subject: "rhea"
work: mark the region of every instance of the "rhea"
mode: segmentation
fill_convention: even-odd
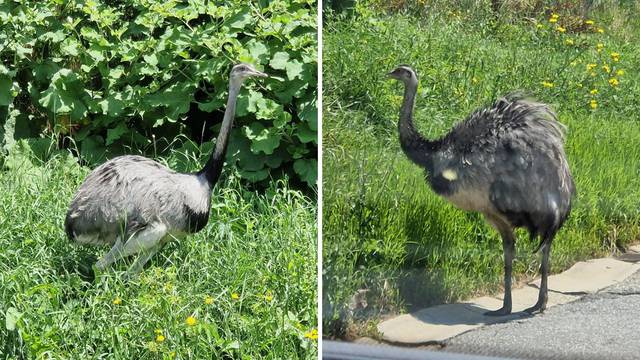
[[[417,74],[409,66],[401,65],[387,75],[404,83],[404,96],[398,126],[401,148],[411,161],[425,169],[428,182],[433,191],[463,210],[482,213],[487,222],[501,235],[504,255],[504,295],[502,308],[485,314],[494,316],[510,314],[512,310],[511,281],[516,238],[513,229],[520,227],[526,228],[532,240],[540,238],[536,252],[541,250],[542,257],[540,269],[541,281],[537,302],[525,311],[529,313],[544,311],[547,303],[548,276],[550,264],[549,257],[553,239],[569,215],[575,188],[570,172],[563,145],[565,129],[549,106],[515,93],[500,98],[490,107],[477,110],[455,126],[449,133],[435,140],[429,140],[421,136],[414,126],[412,116],[418,84]]]
[[[114,158],[99,166],[88,175],[73,198],[65,219],[65,229],[68,237],[76,243],[94,245],[112,245],[112,249],[95,263],[97,270],[103,270],[115,261],[128,256],[140,254],[129,270],[134,274],[141,271],[146,263],[170,238],[198,232],[208,223],[212,190],[219,178],[223,168],[230,133],[235,115],[236,101],[243,82],[250,77],[266,77],[267,75],[246,64],[237,64],[230,71],[228,99],[220,131],[214,149],[204,167],[196,173],[178,173],[153,160],[140,156],[127,155]]]

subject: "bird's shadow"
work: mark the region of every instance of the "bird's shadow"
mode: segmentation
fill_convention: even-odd
[[[458,303],[456,304],[447,304],[425,309],[412,313],[411,316],[423,322],[435,325],[483,325],[508,322],[525,318],[533,317],[533,315],[523,311],[501,316],[490,316],[484,314],[489,310],[476,304],[464,303]]]

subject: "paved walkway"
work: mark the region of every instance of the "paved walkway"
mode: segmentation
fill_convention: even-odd
[[[415,345],[442,344],[446,340],[460,334],[489,324],[507,322],[523,318],[521,311],[535,303],[537,299],[539,279],[512,291],[514,313],[508,316],[490,317],[482,314],[488,310],[494,310],[502,306],[502,296],[492,297],[487,296],[473,299],[463,303],[434,306],[409,314],[402,315],[380,323],[377,328],[386,342],[407,345]],[[628,253],[621,257],[596,259],[577,263],[565,272],[549,277],[549,295],[547,309],[556,305],[569,303],[589,294],[593,294],[604,288],[621,282],[640,269],[640,245],[630,248]]]
[[[553,308],[541,315],[516,321],[488,326],[462,334],[446,341],[443,350],[448,352],[530,359],[640,359],[640,270],[622,282],[595,293],[587,295],[571,303]]]

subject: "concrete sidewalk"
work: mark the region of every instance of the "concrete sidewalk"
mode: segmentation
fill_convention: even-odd
[[[524,317],[522,311],[537,302],[539,279],[512,291],[513,313],[507,316],[493,317],[483,315],[485,311],[499,309],[502,305],[502,295],[494,297],[488,296],[472,299],[463,303],[441,305],[428,308],[409,314],[405,314],[380,323],[377,328],[386,342],[409,345],[424,345],[441,343],[445,340],[462,333],[492,323],[504,322]],[[582,296],[594,293],[604,288],[622,281],[640,269],[640,244],[630,248],[628,253],[618,258],[603,258],[577,263],[565,272],[549,277],[549,294],[547,308],[577,300]]]

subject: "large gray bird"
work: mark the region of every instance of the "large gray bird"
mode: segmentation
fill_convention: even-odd
[[[144,265],[162,246],[169,238],[197,232],[208,223],[212,190],[222,171],[230,132],[235,114],[236,100],[244,80],[253,76],[264,77],[268,76],[247,64],[238,64],[233,67],[230,73],[228,101],[220,131],[214,150],[203,169],[195,173],[177,173],[155,161],[141,156],[120,156],[106,162],[89,174],[73,198],[65,219],[65,229],[69,238],[81,244],[102,245],[108,244],[114,247],[95,264],[100,271],[121,258],[140,253],[139,257],[130,269],[133,274],[141,271]]]
[[[441,138],[434,140],[427,140],[418,133],[413,124],[412,115],[418,83],[417,75],[409,66],[401,65],[387,75],[404,83],[405,89],[398,127],[401,147],[409,159],[426,170],[428,183],[435,192],[463,210],[480,212],[502,237],[504,254],[504,281],[505,293],[502,308],[485,314],[490,315],[505,315],[512,312],[511,286],[512,264],[515,253],[515,228],[522,227],[527,229],[532,239],[541,238],[537,251],[542,249],[541,273],[542,277],[538,300],[535,305],[525,310],[528,314],[537,311],[544,312],[547,300],[547,279],[549,271],[549,254],[554,236],[569,215],[575,188],[570,172],[563,147],[564,137],[564,127],[558,122],[555,114],[547,105],[533,101],[517,94],[512,94],[498,100],[490,107],[476,111]]]

